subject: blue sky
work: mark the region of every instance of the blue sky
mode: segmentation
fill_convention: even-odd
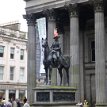
[[[11,22],[14,21],[19,21],[21,24],[21,30],[23,31],[27,31],[27,27],[26,20],[22,18],[24,17],[21,15],[25,14],[25,10],[26,2],[25,4],[24,0],[0,0],[0,24],[5,23]]]

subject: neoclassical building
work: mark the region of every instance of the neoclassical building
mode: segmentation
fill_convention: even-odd
[[[36,61],[35,58],[36,48],[35,44],[36,32],[35,26],[37,18],[46,17],[47,29],[47,34],[49,45],[51,45],[53,41],[54,28],[58,28],[58,33],[60,34],[62,38],[62,42],[63,54],[67,56],[70,56],[70,62],[71,60],[69,74],[70,78],[69,82],[71,87],[76,87],[77,91],[76,92],[76,101],[82,101],[82,102],[86,99],[89,103],[91,107],[97,106],[100,107],[104,106],[107,107],[107,82],[106,84],[107,79],[106,72],[107,72],[106,68],[107,52],[107,20],[107,13],[106,9],[107,5],[107,1],[105,0],[25,0],[26,2],[26,15],[24,15],[24,18],[26,18],[28,25],[28,44],[29,42],[28,51],[28,76],[29,74],[28,81],[28,97],[29,101],[33,102],[33,93],[32,88],[36,87],[35,78],[36,80],[35,71],[36,67],[35,66]]]
[[[0,25],[0,97],[5,98],[6,102],[7,101],[13,98],[23,100],[23,97],[26,96],[27,98],[27,45],[27,37],[26,32],[24,32],[20,31],[20,23],[16,21],[14,22],[15,21],[11,22]]]

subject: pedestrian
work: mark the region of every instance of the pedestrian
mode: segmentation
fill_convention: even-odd
[[[83,107],[89,107],[87,100],[84,100],[84,102]]]
[[[3,105],[2,100],[2,96],[0,96],[0,107],[4,106]]]
[[[17,107],[17,103],[15,99],[16,98],[12,98],[12,107]]]
[[[6,107],[12,107],[12,103],[10,99],[7,103],[6,101]]]
[[[5,107],[6,107],[6,101],[4,97],[2,100],[2,106]]]
[[[21,104],[19,99],[16,99],[17,105],[17,107],[21,107]]]
[[[24,98],[23,103],[24,101],[24,106],[22,107],[30,107],[30,106],[27,101],[27,98]]]

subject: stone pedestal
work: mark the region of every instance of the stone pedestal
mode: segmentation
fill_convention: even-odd
[[[97,104],[94,106],[99,107],[107,107],[107,103],[103,104],[105,103],[101,104]]]
[[[64,87],[52,86],[54,87],[50,86],[48,87],[36,87],[34,90],[33,88],[34,92],[34,103],[31,105],[38,107],[47,107],[47,106],[51,107],[55,106],[56,107],[74,107],[76,106],[75,97],[75,93],[76,89],[71,87]]]

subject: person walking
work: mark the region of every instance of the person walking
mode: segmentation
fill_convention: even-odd
[[[17,107],[21,107],[20,99],[16,99]]]
[[[27,98],[24,98],[23,103],[24,101],[24,106],[22,107],[30,107],[30,106],[27,101]]]
[[[10,99],[6,102],[6,107],[12,107],[12,103]]]
[[[17,107],[17,103],[14,97],[12,99],[12,107]]]

